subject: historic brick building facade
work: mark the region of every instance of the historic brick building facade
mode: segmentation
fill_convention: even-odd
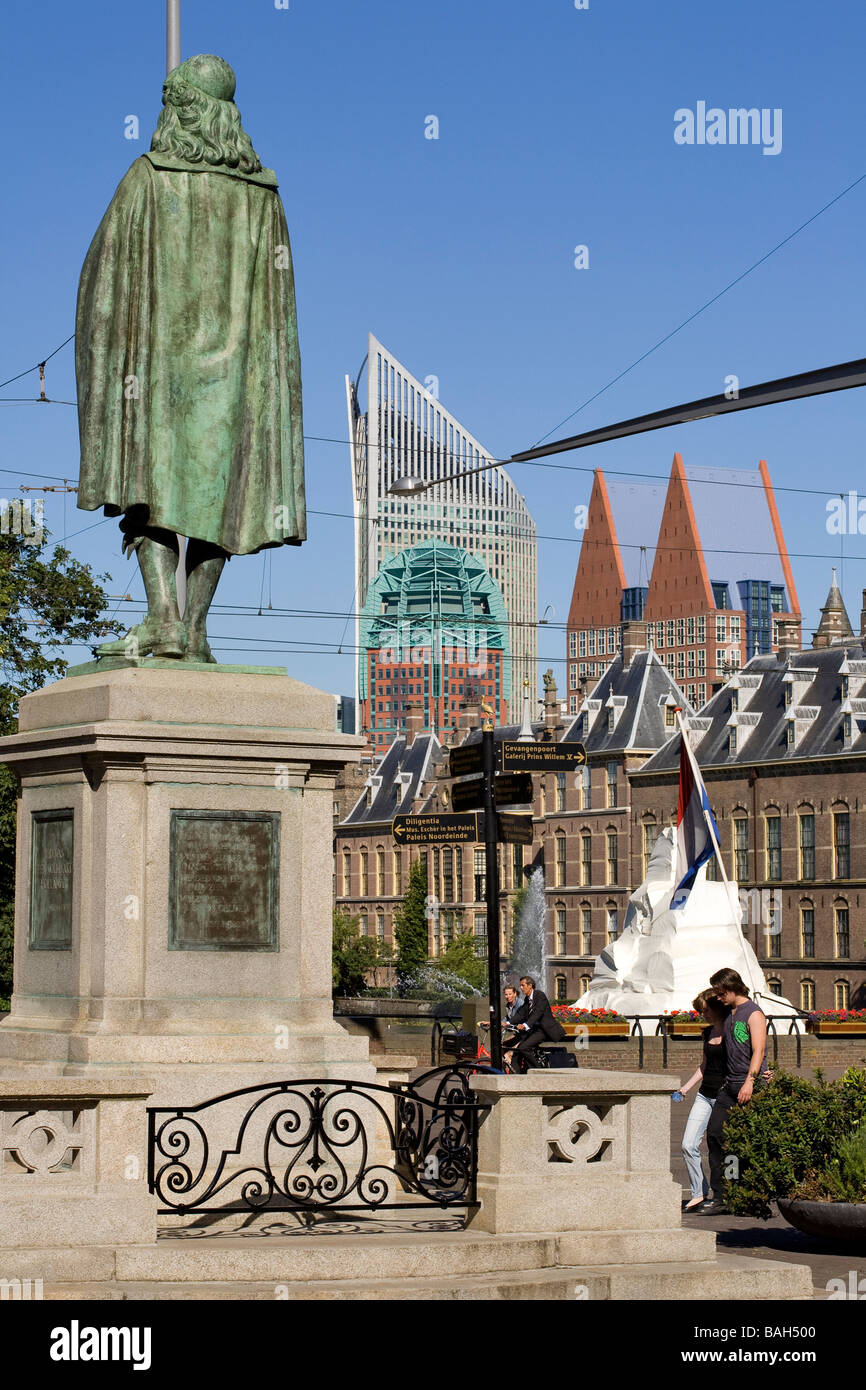
[[[721,833],[726,871],[750,897],[746,930],[772,987],[805,1008],[866,1007],[866,650],[850,646],[755,658],[734,675],[698,715],[692,711],[655,651],[614,659],[575,719],[561,720],[555,688],[547,689],[545,720],[532,725],[535,737],[583,741],[588,766],[579,774],[535,776],[532,846],[501,846],[502,951],[506,955],[512,935],[514,895],[536,867],[544,870],[547,907],[548,983],[555,998],[576,999],[592,973],[596,956],[621,931],[629,895],[642,880],[657,833],[676,819],[679,751],[674,707],[682,706]],[[393,940],[393,916],[408,883],[411,850],[396,846],[391,831],[394,814],[450,809],[447,749],[421,727],[422,711],[409,709],[407,734],[395,740],[381,761],[370,761],[337,796],[335,903],[360,918],[367,933]],[[474,933],[480,955],[487,949],[483,845],[428,847],[429,953],[435,957],[459,933]],[[456,737],[476,737],[477,715],[469,710]],[[517,726],[497,729],[497,738],[516,738]]]
[[[866,651],[852,645],[796,653],[786,661],[771,656],[755,658],[691,721],[693,750],[701,768],[720,833],[726,873],[750,894],[749,921],[744,926],[773,989],[807,1010],[866,1006],[866,699]],[[632,776],[633,833],[650,841],[676,810],[678,782],[677,749],[665,747]]]

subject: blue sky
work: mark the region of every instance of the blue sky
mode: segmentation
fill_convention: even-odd
[[[291,0],[287,11],[268,0],[183,0],[182,56],[215,51],[236,67],[238,106],[259,155],[279,175],[295,256],[307,434],[346,440],[344,373],[356,374],[371,329],[416,376],[438,375],[440,399],[498,457],[526,448],[551,432],[566,434],[725,389],[726,375],[750,383],[859,357],[863,352],[865,181],[623,379],[557,430],[572,411],[865,171],[862,75],[866,10],[853,0],[818,7],[800,0],[732,0],[725,6],[597,0],[579,12],[571,0],[367,0]],[[77,281],[87,246],[121,176],[148,145],[160,108],[165,41],[161,3],[46,0],[6,8],[3,127],[16,133],[4,180],[2,381],[45,356],[72,331]],[[676,448],[690,465],[749,468],[768,460],[808,631],[816,625],[836,556],[855,630],[866,576],[866,536],[828,536],[826,500],[838,491],[861,488],[865,394],[853,391],[659,432],[559,457],[556,463],[666,476]],[[306,445],[310,541],[272,554],[264,585],[274,607],[348,613],[354,600],[348,447],[311,440]],[[352,691],[352,655],[305,650],[339,643],[343,620],[215,612],[209,626],[220,660],[286,665],[292,675],[328,690]],[[591,473],[526,467],[512,469],[540,530],[539,606],[565,622],[578,554],[573,508],[589,499]],[[78,470],[77,415],[69,406],[0,406],[3,496],[45,474],[74,479]],[[759,145],[676,145],[674,112],[706,106],[782,109],[782,152],[766,156]],[[75,554],[112,574],[109,593],[143,594],[135,566],[121,557],[116,524],[76,510],[73,496],[46,495],[46,520],[57,540],[66,532]],[[217,604],[259,605],[264,561],[233,559],[221,583]],[[74,400],[72,344],[48,365],[48,395]],[[540,660],[563,675],[564,633],[541,629]],[[3,397],[38,394],[36,374],[0,392]],[[737,546],[736,535],[704,535],[705,548]],[[139,116],[141,140],[124,139],[124,119]],[[574,247],[589,247],[589,268],[574,269]],[[424,139],[428,115],[439,117],[439,140]]]

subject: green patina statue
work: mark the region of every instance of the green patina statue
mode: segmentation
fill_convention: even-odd
[[[124,640],[103,645],[99,653],[214,661],[206,638],[206,618],[226,557],[281,544],[301,544],[306,536],[300,362],[289,233],[275,175],[258,160],[234,104],[235,76],[230,66],[214,55],[198,55],[171,71],[163,87],[163,108],[149,152],[135,161],[115,192],[87,254],[78,291],[76,348],[81,460],[78,506],[121,518],[125,549],[137,552],[148,603],[147,617]],[[182,622],[176,594],[177,534],[187,537],[187,602]]]

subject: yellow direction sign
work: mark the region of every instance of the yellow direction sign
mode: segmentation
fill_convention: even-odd
[[[459,814],[436,814],[399,815],[394,818],[393,835],[398,844],[412,845],[425,843],[477,841],[483,837],[483,830],[479,825],[480,817],[475,813]]]
[[[523,771],[541,773],[563,771],[571,771],[586,763],[586,752],[583,744],[576,742],[564,742],[536,743],[512,741],[500,743],[502,771]]]

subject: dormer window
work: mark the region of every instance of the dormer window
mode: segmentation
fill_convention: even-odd
[[[849,697],[849,677],[847,674],[842,676],[841,681],[841,698],[844,700]]]
[[[665,705],[665,728],[676,728],[676,707],[673,705]]]
[[[615,712],[613,708],[608,709],[607,722],[607,728],[608,732],[613,732],[615,725]]]
[[[785,694],[784,703],[786,708],[790,707],[793,701],[793,692],[791,684],[785,684]]]
[[[736,688],[731,690],[730,695],[730,709],[732,713],[737,711],[739,706],[739,692]]]
[[[737,729],[736,725],[732,725],[729,729],[728,742],[728,752],[730,756],[736,755],[737,749]]]
[[[787,726],[787,743],[789,747],[793,747],[795,743],[795,732],[794,721],[790,720]]]
[[[850,744],[852,737],[852,717],[849,713],[844,716],[843,727],[843,734],[845,743]]]

